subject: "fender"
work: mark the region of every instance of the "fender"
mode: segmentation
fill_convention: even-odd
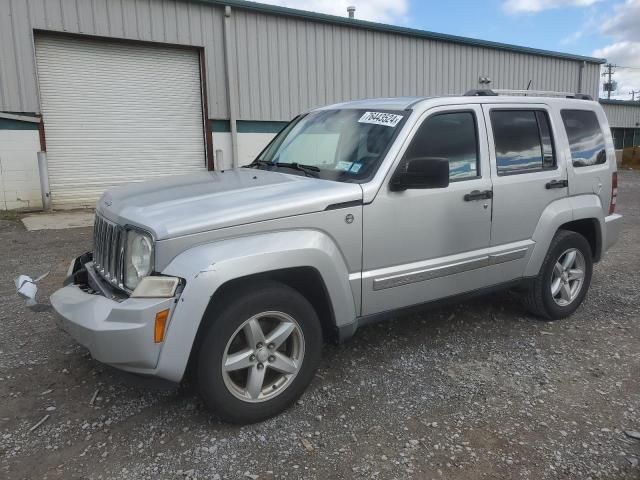
[[[194,247],[180,254],[161,273],[185,278],[186,285],[178,301],[169,325],[156,370],[156,375],[175,381],[182,379],[201,320],[212,296],[220,286],[231,280],[254,274],[294,267],[313,267],[319,272],[325,284],[332,306],[337,327],[353,322],[356,316],[356,307],[349,282],[349,273],[343,256],[335,242],[325,233],[315,230],[294,230],[267,233],[228,239]]]
[[[559,199],[549,204],[544,210],[534,231],[532,238],[535,244],[524,273],[524,277],[536,277],[539,272],[552,240],[560,226],[571,221],[583,219],[597,219],[599,228],[600,245],[604,245],[602,236],[604,231],[604,219],[602,206],[599,196],[594,194],[587,194]]]

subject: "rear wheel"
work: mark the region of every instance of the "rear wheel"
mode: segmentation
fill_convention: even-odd
[[[556,234],[551,244],[539,274],[529,288],[525,297],[525,303],[528,309],[534,314],[548,320],[556,320],[569,316],[579,307],[587,293],[591,280],[593,263],[590,245],[584,237],[572,231],[560,230]]]
[[[319,362],[322,344],[322,331],[316,312],[308,301],[298,292],[283,284],[275,282],[267,282],[256,285],[228,299],[210,324],[200,347],[197,370],[199,391],[206,404],[224,419],[236,423],[251,423],[268,418],[281,412],[299,397],[310,382]]]

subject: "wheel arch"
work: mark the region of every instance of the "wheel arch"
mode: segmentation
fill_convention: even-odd
[[[552,240],[558,230],[563,229],[573,231],[584,236],[591,246],[594,262],[600,261],[602,253],[602,247],[604,243],[603,234],[604,215],[600,198],[594,194],[587,194],[571,197],[566,197],[550,203],[543,212],[534,231],[532,239],[536,243],[525,270],[525,277],[535,277],[539,272]]]
[[[602,253],[602,236],[600,224],[596,218],[582,218],[565,223],[559,226],[557,230],[563,230],[572,231],[581,235],[587,240],[591,248],[593,262],[596,262],[600,260]]]
[[[211,297],[206,308],[194,339],[186,370],[190,372],[193,368],[205,334],[209,326],[216,319],[216,313],[226,306],[230,300],[237,298],[237,292],[239,288],[259,288],[261,284],[273,281],[281,283],[298,292],[308,300],[318,315],[323,333],[324,341],[337,339],[335,315],[326,285],[320,273],[316,268],[309,266],[285,268],[261,272],[229,280],[219,287]]]
[[[195,247],[180,254],[162,273],[186,278],[186,284],[170,322],[156,371],[158,376],[178,381],[182,379],[204,321],[236,285],[267,279],[279,281],[302,293],[317,311],[328,335],[335,326],[352,322],[356,316],[356,301],[349,282],[349,274],[345,259],[334,241],[325,233],[313,230],[275,232],[231,239]]]

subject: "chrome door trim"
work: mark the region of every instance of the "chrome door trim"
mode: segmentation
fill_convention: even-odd
[[[375,291],[433,279],[483,267],[488,265],[489,255],[477,258],[468,260],[416,271],[374,279],[373,284],[373,290]]]
[[[524,258],[529,250],[529,246],[524,248],[522,248],[510,251],[493,254],[489,256],[489,264],[492,265],[511,261],[519,259]]]
[[[443,259],[439,262],[432,260],[363,272],[362,280],[372,279],[371,288],[375,291],[421,282],[499,264],[524,259],[536,243],[530,240],[526,240],[498,247],[492,247],[460,255],[456,255]]]

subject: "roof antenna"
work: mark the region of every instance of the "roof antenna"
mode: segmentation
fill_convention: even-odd
[[[356,6],[348,6],[347,8],[348,16],[350,19],[354,19],[355,17]]]
[[[530,88],[532,84],[532,79],[530,79],[527,86],[526,90],[527,92]],[[526,94],[525,95],[526,97]]]

